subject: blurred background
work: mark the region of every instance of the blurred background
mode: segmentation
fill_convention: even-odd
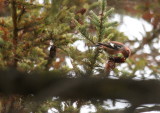
[[[10,68],[14,68],[19,71],[24,73],[59,72],[64,72],[66,77],[72,78],[85,77],[100,77],[104,76],[104,69],[108,58],[107,54],[101,51],[97,51],[94,44],[99,42],[99,33],[101,32],[91,21],[92,16],[90,16],[92,11],[96,14],[98,18],[101,18],[101,9],[104,9],[100,5],[101,0],[22,0],[0,0],[0,67],[2,70],[6,70]],[[159,80],[160,74],[160,0],[107,0],[106,8],[106,12],[112,8],[115,10],[107,17],[106,23],[115,22],[119,22],[117,25],[111,24],[110,29],[105,31],[102,42],[106,42],[110,40],[122,42],[131,49],[132,53],[125,63],[116,64],[116,68],[111,71],[108,77],[113,79],[128,78],[135,80],[148,80],[150,79]],[[28,97],[23,97],[18,95],[10,97],[2,96],[0,107],[0,111],[3,113],[9,113],[9,109],[13,108],[18,113],[79,113],[77,112],[84,113],[94,112],[101,113],[120,113],[123,108],[131,106],[127,100],[104,100],[100,102],[98,100],[92,101],[85,101],[81,100],[73,101],[70,100],[66,101],[62,101],[58,98],[53,98],[41,103],[36,103],[28,101]],[[155,105],[148,105],[149,107],[158,106],[154,104]],[[144,104],[143,109],[147,108]],[[143,112],[147,113],[151,112]]]

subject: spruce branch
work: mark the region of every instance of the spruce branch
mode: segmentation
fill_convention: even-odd
[[[94,25],[96,25],[96,27],[99,27],[100,23],[99,17],[92,11],[90,11],[90,15],[91,14],[89,18]]]
[[[106,1],[105,3],[106,0],[102,0],[101,8],[102,6],[100,16],[100,22],[99,31],[98,42],[102,42],[101,41],[103,37],[102,33],[103,34],[102,32],[104,28],[103,23],[104,17],[103,19],[104,14],[106,7],[105,9],[106,5]]]
[[[94,46],[95,44],[94,40],[92,40],[92,36],[88,33],[86,27],[87,29],[87,25],[82,25],[75,19],[73,19],[75,23],[78,27],[78,29],[83,37],[93,44]]]
[[[98,30],[99,33],[98,38],[98,42],[102,42],[101,41],[103,37],[104,31],[103,21],[104,23],[103,18],[103,17],[106,7],[106,2],[107,1],[103,0],[100,2],[102,3],[101,6],[101,11],[100,18],[98,18],[98,15],[97,17],[95,13],[91,11],[92,17],[94,18],[95,22],[99,22],[99,26],[98,28],[99,32]],[[93,72],[93,68],[94,70],[98,57],[100,52],[98,48],[97,47],[94,51],[95,54],[93,56],[91,60],[91,62],[90,71],[89,69],[87,74],[91,75]]]
[[[112,13],[114,9],[112,7],[111,9],[107,11],[106,6],[106,0],[100,0],[100,14],[98,15],[94,12],[91,9],[89,16],[89,23],[95,28],[96,32],[97,33],[93,34],[89,32],[87,23],[81,24],[77,21],[75,20],[76,25],[77,23],[78,29],[83,37],[91,43],[92,46],[92,44],[94,45],[99,42],[106,42],[108,41],[115,36],[113,32],[112,32],[114,28],[117,24],[117,22],[108,22],[108,16]],[[91,52],[92,56],[88,56],[87,60],[84,64],[88,66],[85,66],[87,75],[93,75],[95,70],[99,70],[95,67],[99,68],[98,65],[99,67],[98,63],[102,63],[103,62],[99,60],[100,58],[99,56],[100,52],[99,48],[96,48],[86,52]],[[107,37],[106,35],[107,33]]]
[[[103,18],[105,21],[109,15],[114,11],[114,8],[109,9],[106,13],[105,11]]]
[[[116,22],[108,22],[110,23],[106,22],[104,23],[104,27],[108,28],[109,27],[113,27],[118,25],[118,23]]]

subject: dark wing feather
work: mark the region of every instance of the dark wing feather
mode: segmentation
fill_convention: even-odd
[[[103,43],[99,43],[95,46],[102,46],[100,45],[105,46],[112,49],[118,50],[124,46],[120,44],[115,43],[117,44],[111,43],[113,42],[109,42],[104,44]]]

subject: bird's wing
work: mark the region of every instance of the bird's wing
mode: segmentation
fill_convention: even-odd
[[[107,47],[111,49],[118,50],[124,46],[120,43],[119,43],[112,41],[113,42],[104,43],[106,44],[100,43],[97,44],[100,46],[102,46]]]

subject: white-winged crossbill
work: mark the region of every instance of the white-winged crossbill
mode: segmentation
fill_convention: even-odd
[[[115,68],[115,64],[118,63],[124,63],[129,56],[130,56],[131,52],[131,50],[123,44],[119,42],[115,41],[109,41],[111,42],[104,43],[100,43],[96,44],[96,46],[105,51],[110,55],[108,59],[108,63],[107,61],[105,68],[105,71],[109,74],[111,70]],[[122,54],[123,56],[124,57],[118,56],[118,54]]]

